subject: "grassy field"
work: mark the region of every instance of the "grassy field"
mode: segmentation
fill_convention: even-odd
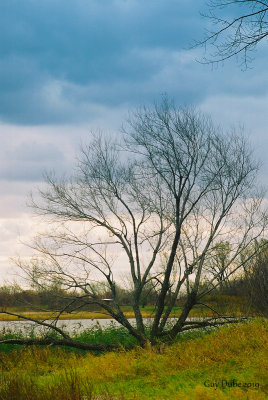
[[[249,310],[244,299],[242,298],[230,296],[208,296],[206,303],[211,307],[226,315],[242,316],[247,315],[254,315],[254,310]],[[33,318],[38,320],[51,319],[56,315],[49,311],[36,311],[28,310],[23,308],[19,309],[10,307],[5,310],[8,311],[19,314],[25,317]],[[112,318],[105,312],[92,312],[83,311],[70,314],[64,312],[60,317],[60,319],[99,319]],[[204,306],[200,305],[192,309],[189,315],[191,317],[211,317],[216,315],[212,310]],[[141,309],[142,317],[147,318],[153,317],[155,309],[154,306],[147,306]],[[134,313],[131,306],[122,306],[122,310],[127,318],[134,318]],[[20,318],[2,313],[0,313],[0,321],[20,320]],[[180,315],[182,307],[174,307],[170,317],[176,317]]]
[[[184,335],[172,346],[160,345],[153,349],[145,349],[136,348],[128,352],[122,351],[97,355],[69,350],[61,350],[54,348],[17,348],[12,351],[10,346],[1,345],[0,362],[1,367],[0,384],[0,400],[61,400],[140,399],[223,400],[242,399],[257,400],[268,399],[268,320],[257,319],[252,322],[223,327],[209,332],[190,332]],[[102,333],[103,337],[107,336],[113,342],[112,331]],[[101,330],[94,334],[101,335]]]

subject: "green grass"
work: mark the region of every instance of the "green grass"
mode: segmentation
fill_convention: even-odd
[[[171,346],[160,345],[152,349],[141,349],[137,347],[128,352],[123,350],[99,355],[84,352],[70,351],[54,348],[23,348],[0,353],[0,400],[46,400],[50,399],[61,400],[139,399],[216,400],[249,399],[260,400],[268,398],[268,320],[257,319],[251,322],[224,327],[210,332],[190,332],[178,339],[177,343]],[[85,340],[96,340],[127,341],[125,332],[110,327],[109,329],[84,332],[76,337]],[[206,387],[203,382],[215,382],[235,379],[239,382],[260,384],[259,388],[220,387],[216,388]],[[0,350],[7,346],[2,345]]]

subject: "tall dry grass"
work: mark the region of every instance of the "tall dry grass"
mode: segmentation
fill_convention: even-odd
[[[263,319],[257,319],[249,323],[235,325],[218,329],[209,333],[190,333],[181,337],[177,343],[171,346],[160,345],[151,349],[144,349],[136,348],[128,352],[124,351],[108,353],[97,356],[87,353],[68,352],[63,350],[48,348],[39,348],[33,347],[0,354],[0,400],[62,400],[133,399],[222,400],[232,399],[245,400],[262,400],[268,398],[268,321]],[[203,384],[207,380],[212,382],[222,379],[235,379],[239,382],[254,382],[259,384],[259,388],[208,388]]]

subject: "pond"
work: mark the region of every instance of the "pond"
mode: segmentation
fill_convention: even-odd
[[[112,319],[77,319],[75,320],[59,320],[57,324],[58,327],[63,328],[68,332],[71,333],[75,331],[77,332],[81,332],[87,329],[92,328],[99,325],[102,329],[111,326],[121,326],[118,322]],[[37,333],[47,329],[30,321],[0,321],[0,332],[6,331],[6,330],[15,332],[17,331],[21,331],[25,333],[30,332],[34,327],[34,331]],[[153,323],[153,318],[144,318],[144,323],[148,326]],[[202,318],[189,318],[186,320],[197,321],[203,320]],[[167,322],[171,325],[177,318],[170,318]],[[135,324],[135,319],[130,317],[129,321],[131,324]]]
[[[58,321],[57,326],[60,328],[64,328],[67,332],[71,333],[74,331],[80,332],[93,327],[98,326],[104,328],[112,325],[117,326],[121,326],[118,322],[112,319],[81,319],[65,320],[63,319]],[[43,327],[31,321],[0,321],[0,333],[4,330],[9,330],[14,332],[19,330],[27,332],[27,331],[31,331],[33,327],[36,332],[40,332],[48,328]],[[129,319],[130,323],[135,323],[135,319]]]

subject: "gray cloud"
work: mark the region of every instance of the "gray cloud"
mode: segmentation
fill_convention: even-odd
[[[38,181],[42,180],[44,170],[55,169],[60,173],[64,171],[67,163],[63,153],[55,144],[47,142],[43,143],[38,143],[37,141],[25,140],[18,144],[10,143],[1,148],[0,153],[1,158],[0,165],[0,180],[15,181]]]
[[[21,124],[36,124],[69,122],[76,121],[78,117],[85,119],[86,114],[76,112],[79,107],[86,108],[84,104],[97,103],[99,96],[96,92],[104,93],[103,101],[107,104],[121,103],[127,100],[123,89],[131,84],[127,98],[131,99],[131,89],[136,84],[140,87],[157,74],[168,62],[168,58],[159,59],[158,52],[165,48],[165,53],[177,51],[188,45],[191,38],[200,31],[202,25],[198,15],[198,8],[202,1],[189,1],[182,6],[179,0],[170,0],[167,5],[165,0],[143,2],[131,0],[98,1],[64,0],[39,2],[32,0],[10,0],[0,4],[0,12],[2,19],[0,38],[0,50],[1,54],[0,71],[1,96],[0,103],[0,118],[4,121]],[[64,101],[56,103],[51,102],[51,96],[46,96],[47,90],[55,87],[56,82],[60,88]],[[87,87],[87,97],[79,101],[84,92]],[[70,86],[76,87],[76,91],[65,89]],[[95,93],[91,91],[92,86],[97,88]],[[115,89],[111,94],[110,85]]]
[[[199,16],[199,11],[205,8],[205,0],[156,0],[142,2],[138,0],[94,0],[90,1],[78,0],[47,0],[40,2],[33,0],[10,0],[0,3],[0,13],[2,20],[0,35],[0,85],[1,89],[0,106],[0,120],[13,124],[34,125],[70,123],[74,124],[93,120],[96,107],[132,107],[142,103],[152,102],[160,93],[167,92],[180,104],[198,104],[207,97],[221,93],[226,94],[259,96],[267,93],[268,75],[266,64],[268,53],[264,47],[254,65],[254,69],[243,72],[232,61],[213,70],[208,66],[197,63],[195,58],[201,58],[201,49],[186,50],[194,39],[202,37],[206,21]]]
[[[228,103],[219,101],[218,112],[222,117],[221,104],[228,110],[228,104],[235,104],[230,112],[234,115],[234,106],[239,120],[246,120],[249,115],[255,120],[248,104],[243,103],[247,110],[245,117],[240,105],[243,97],[251,98],[250,104],[259,104],[257,99],[267,97],[268,75],[266,64],[268,52],[264,46],[260,55],[256,60],[253,68],[243,72],[231,62],[213,69],[209,66],[197,63],[195,58],[201,58],[201,49],[185,50],[191,40],[202,36],[204,23],[197,12],[204,7],[204,0],[168,0],[149,0],[145,3],[137,0],[95,0],[91,1],[77,0],[47,0],[40,2],[33,0],[10,0],[0,3],[0,13],[3,22],[0,33],[0,85],[1,89],[0,104],[0,118],[11,125],[32,126],[33,130],[29,137],[18,140],[19,131],[11,136],[6,128],[0,134],[6,138],[1,150],[0,179],[25,180],[40,180],[44,169],[52,168],[61,172],[70,166],[70,155],[63,154],[62,147],[63,142],[77,148],[78,139],[81,135],[80,127],[67,134],[66,125],[78,126],[85,125],[88,133],[91,128],[115,129],[119,127],[127,110],[144,103],[150,104],[164,91],[173,97],[178,105],[209,105],[210,111],[215,112],[214,102],[209,99],[228,98]],[[51,133],[40,132],[41,125],[51,127]]]
[[[268,95],[256,97],[252,96],[236,96],[219,94],[215,96],[208,97],[204,102],[200,104],[200,108],[206,113],[210,114],[214,120],[222,126],[226,130],[234,129],[239,130],[242,128],[245,136],[249,139],[256,158],[261,161],[261,167],[259,173],[259,180],[263,186],[267,186],[268,158],[267,160],[268,138],[268,115],[267,111],[268,105]]]
[[[203,54],[201,49],[188,50],[191,41],[200,38],[207,23],[199,15],[199,11],[205,8],[205,0],[10,0],[0,1],[1,26],[0,31],[0,162],[0,216],[2,248],[1,247],[0,268],[2,272],[10,273],[8,256],[14,254],[18,237],[17,227],[26,242],[33,231],[29,210],[25,206],[27,194],[41,184],[44,170],[55,170],[57,174],[72,172],[80,142],[87,143],[91,129],[117,132],[128,110],[141,104],[150,104],[165,91],[176,100],[177,105],[196,105],[202,109],[227,128],[231,125],[244,124],[260,158],[264,160],[261,179],[265,184],[268,167],[266,157],[268,142],[267,128],[268,84],[267,57],[268,49],[261,43],[252,68],[242,72],[233,60],[215,68],[195,62]]]

